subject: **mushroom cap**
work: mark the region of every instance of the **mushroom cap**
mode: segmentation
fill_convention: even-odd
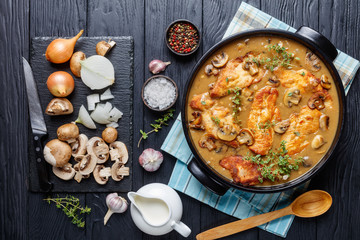
[[[316,109],[320,110],[325,108],[325,104],[324,103],[326,96],[324,92],[320,91],[319,91],[315,93],[309,98],[309,99],[307,104],[310,109]]]
[[[215,76],[219,74],[219,70],[215,68],[212,64],[208,64],[208,66],[207,64],[204,70],[206,75],[208,76],[213,75]]]
[[[108,160],[109,156],[109,148],[102,138],[96,137],[92,137],[87,143],[87,153],[94,156],[97,162],[101,164],[106,162]]]
[[[82,156],[78,166],[78,170],[82,175],[86,175],[92,173],[96,165],[96,160],[93,156],[88,154],[89,155]]]
[[[230,125],[224,125],[224,126],[218,129],[217,134],[218,138],[224,141],[231,141],[235,139],[237,135],[237,133],[235,129]]]
[[[57,129],[57,135],[59,140],[64,141],[69,141],[73,142],[79,135],[79,129],[77,125],[73,123],[68,123],[61,126]]]
[[[224,52],[222,52],[222,53],[215,56],[212,60],[212,62],[211,60],[213,66],[217,68],[221,68],[222,67],[227,63],[229,58],[228,54],[227,54]]]
[[[326,143],[323,136],[321,135],[316,135],[312,141],[311,145],[313,149],[317,149],[324,145]]]
[[[43,151],[44,157],[44,158],[47,162],[53,166],[57,167],[61,167],[68,163],[71,157],[71,149],[70,145],[57,139],[53,139],[46,144]]]
[[[275,132],[279,134],[281,134],[285,133],[290,125],[290,121],[291,120],[287,119],[285,120],[284,120],[275,124],[274,129]]]
[[[254,144],[254,137],[251,131],[247,128],[242,128],[244,129],[241,129],[239,134],[237,138],[237,141],[241,144],[247,144],[245,145],[250,146]]]
[[[128,151],[126,146],[123,142],[117,141],[110,144],[110,151],[111,161],[120,161],[120,163],[125,164],[127,163],[129,158]]]
[[[80,134],[76,139],[75,141],[70,144],[70,145],[72,149],[72,155],[75,159],[78,156],[87,154],[86,153],[86,145],[88,141],[88,137],[84,134]]]
[[[67,163],[62,167],[57,167],[53,166],[52,170],[55,175],[61,179],[65,180],[69,180],[73,178],[76,172],[73,167],[72,169],[72,164],[68,163]]]
[[[329,116],[328,116],[324,114],[322,114],[319,119],[319,123],[320,129],[324,131],[328,130],[329,126]]]
[[[67,115],[72,113],[73,111],[73,106],[71,102],[68,99],[64,98],[53,98],[49,103],[46,108],[45,113],[48,115]]]
[[[112,178],[114,181],[118,181],[122,180],[124,176],[128,176],[129,174],[129,168],[124,166],[125,165],[118,161],[117,161],[112,165],[111,170],[111,174]]]
[[[199,142],[198,142],[200,147],[205,148],[206,148],[210,151],[214,150],[215,148],[216,150],[216,146],[214,138],[211,134],[206,133],[204,134],[203,134],[199,140]]]
[[[331,88],[331,83],[328,78],[325,74],[323,74],[320,79],[320,83],[323,88],[328,90],[329,89]]]
[[[96,52],[98,55],[105,56],[116,43],[113,41],[105,42],[107,41],[101,41],[97,43],[96,48]]]
[[[100,171],[104,169],[107,169],[104,165],[96,165],[96,166],[93,172],[93,177],[94,175],[95,180],[98,184],[103,185],[107,183],[109,176],[111,176],[111,172],[110,175],[106,175],[108,174],[102,176],[100,175]],[[108,169],[110,170],[111,171],[109,167]]]
[[[107,129],[106,127],[102,133],[102,137],[104,141],[108,143],[112,143],[115,142],[118,136],[118,131],[113,127],[107,127]]]
[[[275,87],[279,87],[280,85],[280,80],[276,79],[278,78],[273,77],[268,79],[268,83],[267,84],[272,86]]]
[[[284,104],[289,107],[292,107],[294,105],[298,105],[301,100],[302,96],[301,97],[300,91],[297,87],[293,87],[286,90],[284,96]]]
[[[311,52],[307,52],[305,58],[305,63],[310,69],[311,70],[315,72],[319,71],[321,68],[320,61],[317,56],[313,53]]]

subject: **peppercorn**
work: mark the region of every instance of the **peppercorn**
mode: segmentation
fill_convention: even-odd
[[[188,53],[192,51],[197,47],[199,39],[198,33],[196,29],[189,23],[181,22],[179,22],[170,27],[168,34],[168,41],[170,46],[175,52],[183,54],[184,53]]]

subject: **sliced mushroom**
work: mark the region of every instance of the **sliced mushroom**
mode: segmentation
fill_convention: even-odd
[[[107,129],[106,127],[102,133],[102,137],[104,141],[108,143],[112,143],[116,141],[118,134],[117,130],[113,127],[107,127]]]
[[[316,135],[313,140],[311,144],[311,145],[313,149],[317,149],[324,145],[326,143],[323,136],[321,135]]]
[[[123,164],[126,164],[128,160],[129,157],[128,152],[126,145],[122,142],[118,141],[115,142],[110,144],[110,151],[111,161],[118,161]]]
[[[213,75],[215,76],[219,74],[219,70],[212,65],[213,64],[209,64],[205,67],[205,71],[204,69],[206,75],[209,76]]]
[[[99,55],[104,56],[110,51],[113,46],[115,46],[116,42],[111,40],[111,38],[108,42],[105,41],[101,41],[97,43],[96,48],[96,53]]]
[[[129,176],[129,167],[125,167],[121,162],[117,161],[112,165],[111,170],[111,175],[113,180],[115,181],[119,181],[123,179],[125,175],[126,176]]]
[[[331,88],[331,83],[328,79],[328,77],[324,74],[323,74],[320,79],[321,80],[320,83],[323,88],[328,90],[329,89]]]
[[[312,166],[312,162],[308,156],[306,156],[304,157],[303,158],[302,164],[304,168],[305,166],[307,168]]]
[[[256,75],[259,71],[259,69],[256,63],[255,63],[248,61],[243,64],[243,69],[247,71],[249,71],[250,75],[252,76]]]
[[[245,88],[241,90],[241,95],[242,95],[247,98],[251,97],[252,96],[254,92],[248,88]]]
[[[86,153],[86,145],[88,141],[88,137],[84,134],[80,134],[76,140],[70,144],[70,145],[72,149],[72,155],[75,159],[78,156],[87,154]]]
[[[284,95],[284,104],[289,107],[292,107],[294,105],[298,105],[301,100],[302,97],[300,93],[300,90],[295,87],[287,89]]]
[[[75,170],[73,169],[71,164],[70,163],[66,163],[63,167],[57,167],[53,166],[52,170],[55,175],[61,179],[65,180],[69,180],[73,178],[75,174]]]
[[[66,141],[69,143],[75,142],[79,135],[79,129],[75,123],[69,123],[61,126],[57,129],[57,133],[58,139],[62,141]]]
[[[75,180],[79,183],[83,180],[81,179],[85,179],[90,177],[90,174],[86,174],[84,175],[79,172],[80,168],[80,162],[78,162],[78,163],[74,165],[74,168],[76,172],[74,177],[74,181]]]
[[[237,135],[237,133],[233,126],[229,125],[224,125],[224,126],[218,129],[217,133],[217,137],[222,140],[225,141],[231,141],[235,139]]]
[[[251,131],[247,128],[242,128],[240,132],[238,138],[237,136],[237,141],[241,144],[245,144],[249,146],[253,145],[254,143],[254,137]]]
[[[319,119],[319,123],[320,129],[324,131],[328,130],[329,126],[329,116],[328,116],[324,114],[322,114]]]
[[[102,185],[106,184],[108,180],[111,175],[111,169],[110,167],[106,167],[103,165],[96,165],[95,169],[94,169],[93,173],[95,180],[98,184]]]
[[[96,160],[93,155],[88,155],[90,154],[83,156],[78,156],[78,161],[80,157],[81,158],[78,164],[79,164],[78,167],[79,168],[78,170],[82,175],[86,175],[92,173],[96,165]]]
[[[214,138],[209,134],[203,134],[199,141],[199,146],[203,148],[207,148],[210,151],[214,150],[215,148],[216,150],[216,146]]]
[[[325,108],[325,106],[324,102],[326,97],[324,92],[319,91],[319,92],[314,93],[309,99],[307,104],[310,109],[316,109],[320,110]]]
[[[87,144],[87,153],[94,156],[97,162],[97,163],[101,164],[106,162],[108,160],[109,156],[109,149],[108,145],[104,142],[104,140],[98,137],[94,137],[90,139]]]
[[[290,121],[291,120],[287,119],[285,120],[284,120],[275,124],[274,129],[275,132],[279,134],[281,134],[285,133],[290,125]]]
[[[275,77],[270,77],[267,83],[267,84],[272,86],[275,87],[279,87],[280,85],[280,80],[279,80]]]
[[[61,167],[68,163],[71,157],[71,153],[72,153],[70,145],[57,139],[53,139],[46,144],[43,151],[44,158],[47,162],[53,166],[57,167]]]
[[[320,60],[318,58],[315,54],[311,52],[307,52],[305,58],[305,63],[310,69],[311,70],[315,72],[319,71],[321,68],[320,64]]]
[[[49,103],[46,108],[45,113],[48,115],[67,115],[72,113],[73,111],[73,106],[71,102],[68,99],[64,98],[53,98]]]
[[[215,143],[216,147],[215,152],[221,154],[223,154],[227,152],[229,148],[229,146],[220,141],[216,141]]]
[[[227,63],[229,58],[228,54],[227,54],[224,52],[222,52],[222,53],[215,56],[212,60],[212,62],[211,60],[213,66],[217,68],[221,68],[222,67]]]
[[[202,117],[201,112],[198,112],[196,111],[192,113],[192,114],[194,118],[194,119],[190,121],[189,126],[191,128],[198,130],[204,130],[204,126],[201,125],[202,121]]]

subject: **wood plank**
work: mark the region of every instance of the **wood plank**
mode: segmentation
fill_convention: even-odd
[[[22,62],[21,56],[28,57],[29,42],[28,33],[28,14],[27,10],[29,5],[29,0],[16,0],[12,1],[0,1],[0,43],[0,55],[2,62],[0,65],[0,99],[1,103],[0,108],[0,144],[0,214],[0,239],[26,239],[27,235],[27,211],[28,207],[27,196],[27,185],[26,187],[28,165],[26,160],[27,152],[27,139],[23,137],[24,132],[26,133],[28,128],[27,121],[27,105],[25,93],[23,73]]]

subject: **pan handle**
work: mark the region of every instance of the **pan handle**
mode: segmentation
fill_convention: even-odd
[[[309,27],[303,26],[301,26],[296,32],[296,34],[299,34],[313,43],[320,49],[321,49],[323,53],[327,55],[331,60],[332,61],[334,61],[338,54],[338,52],[335,46],[324,36],[315,30]]]
[[[229,188],[216,180],[210,176],[209,175],[203,167],[198,164],[197,160],[193,158],[189,163],[187,167],[188,169],[192,174],[201,184],[214,193],[221,196],[225,194]]]

